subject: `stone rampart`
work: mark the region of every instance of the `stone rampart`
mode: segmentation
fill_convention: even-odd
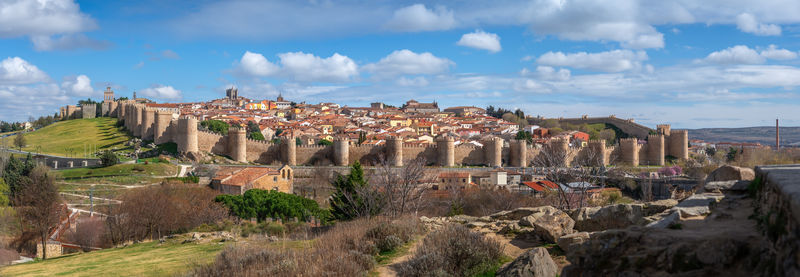
[[[750,185],[756,193],[756,213],[753,217],[757,220],[762,231],[770,243],[775,255],[774,276],[800,276],[800,225],[800,165],[778,165],[774,166],[762,166],[756,167],[756,178]]]
[[[229,142],[226,136],[221,135],[207,131],[197,130],[196,133],[197,133],[196,137],[198,151],[207,152],[219,155],[228,155],[228,144]]]

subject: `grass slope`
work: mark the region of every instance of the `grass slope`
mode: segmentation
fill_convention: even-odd
[[[120,131],[115,127],[116,119],[104,117],[102,118],[69,120],[55,123],[41,129],[25,134],[27,145],[23,150],[48,154],[64,156],[81,157],[84,155],[85,148],[90,146],[99,150],[124,147],[124,143],[130,139],[128,135]],[[4,139],[3,144],[12,148],[14,138],[13,136]]]
[[[193,265],[212,262],[217,253],[223,249],[223,244],[215,242],[211,243],[197,244],[192,243],[182,244],[178,242],[160,245],[156,242],[147,242],[123,248],[109,249],[79,254],[68,255],[51,259],[6,267],[0,271],[0,275],[5,276],[172,276],[186,273]]]

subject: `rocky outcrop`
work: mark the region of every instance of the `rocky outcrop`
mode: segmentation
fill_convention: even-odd
[[[632,225],[641,225],[645,224],[644,204],[618,204],[604,207],[588,207],[582,208],[573,213],[573,217],[575,224],[575,229],[581,231],[592,232],[610,229],[625,228]]]
[[[726,181],[753,180],[755,177],[755,173],[753,169],[733,166],[728,165],[724,165],[716,169],[709,174],[706,179],[706,182],[722,181]]]
[[[523,254],[506,266],[497,272],[496,276],[505,277],[552,277],[558,275],[558,268],[546,249],[541,247],[537,247]]]
[[[572,247],[570,246],[581,244],[587,240],[588,240],[590,236],[588,232],[579,232],[570,234],[563,236],[559,238],[557,244],[562,250],[567,251]]]
[[[703,193],[699,194],[695,194],[682,201],[677,205],[670,210],[675,212],[679,212],[681,217],[686,217],[706,215],[710,213],[712,206],[725,196],[719,193]]]
[[[737,192],[746,192],[751,181],[743,180],[733,180],[729,181],[715,181],[706,183],[704,187],[705,191],[710,192],[722,192],[726,191]]]
[[[434,218],[421,217],[420,220],[430,228],[436,229],[447,223],[459,223],[471,228],[504,234],[518,234],[526,236],[532,239],[540,240],[546,242],[555,243],[560,236],[573,233],[574,222],[567,213],[550,206],[543,206],[539,207],[524,207],[509,211],[503,211],[489,216],[479,217],[465,216],[461,215],[450,217],[432,217]]]
[[[563,270],[561,276],[761,276],[764,269],[769,263],[769,249],[765,247],[763,239],[758,236],[733,236],[722,234],[703,236],[689,233],[683,234],[676,230],[633,227],[626,229],[620,229],[591,233],[590,238],[583,243],[570,246],[567,257],[571,264]]]
[[[533,227],[535,233],[541,237],[544,240],[551,243],[555,243],[560,236],[572,233],[575,223],[571,217],[562,211],[550,206],[536,207],[534,212],[520,220],[518,225],[525,227]]]

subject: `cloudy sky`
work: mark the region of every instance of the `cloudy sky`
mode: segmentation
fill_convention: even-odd
[[[331,101],[354,107],[377,101],[398,105],[409,99],[439,102],[440,106],[473,105],[523,109],[527,114],[551,117],[603,116],[611,114],[646,124],[669,123],[678,128],[761,126],[772,124],[777,116],[787,125],[800,126],[800,0],[662,0],[599,0],[391,1],[375,0],[359,1],[303,0],[288,1],[134,1],[0,0],[0,120],[18,120],[56,112],[59,106],[87,98],[102,99],[102,90],[111,85],[119,98],[133,93],[163,102],[199,101],[222,97],[225,88],[236,84],[243,96],[254,99],[272,99],[280,93],[291,100],[314,103]]]

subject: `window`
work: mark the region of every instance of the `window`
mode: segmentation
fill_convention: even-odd
[[[462,179],[462,182],[466,182],[466,179]]]
[[[273,180],[275,182],[279,181],[278,180],[278,178],[276,175]]]

